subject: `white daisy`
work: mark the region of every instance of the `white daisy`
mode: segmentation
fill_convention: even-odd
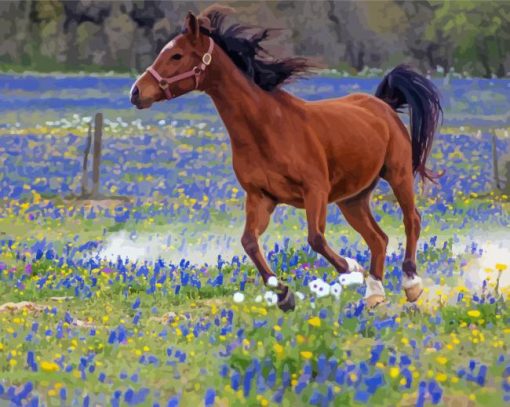
[[[327,283],[321,280],[320,281],[319,286],[316,293],[317,297],[320,298],[328,296],[330,293],[330,285]]]
[[[275,276],[271,276],[267,281],[267,286],[272,287],[277,287],[278,285],[278,281],[276,277]]]
[[[320,285],[320,279],[315,279],[309,283],[309,288],[312,293],[316,294]]]
[[[334,283],[330,288],[331,294],[337,299],[339,299],[341,295],[342,291],[342,286],[338,283]]]
[[[271,291],[267,291],[264,295],[264,298],[267,304],[270,306],[276,305],[278,300],[277,294]]]
[[[235,303],[242,303],[244,300],[245,299],[245,295],[244,294],[240,292],[235,292],[233,296],[233,299]]]

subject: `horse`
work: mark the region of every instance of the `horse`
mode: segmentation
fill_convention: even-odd
[[[369,309],[386,302],[383,280],[384,267],[388,238],[372,216],[370,205],[371,193],[381,177],[389,183],[402,210],[406,239],[405,256],[402,266],[404,291],[409,302],[416,302],[423,290],[423,282],[417,273],[416,254],[421,222],[420,214],[416,208],[413,189],[416,174],[433,181],[437,176],[425,166],[442,112],[439,94],[433,83],[406,65],[398,65],[383,78],[374,95],[357,93],[339,98],[307,102],[282,89],[282,85],[311,72],[315,65],[308,59],[299,57],[275,58],[261,44],[275,33],[273,29],[237,24],[226,24],[232,9],[213,5],[197,16],[191,12],[187,14],[182,31],[164,46],[150,67],[137,78],[130,91],[130,102],[139,109],[149,108],[153,103],[173,99],[194,90],[205,92],[211,98],[230,136],[234,172],[246,194],[245,209],[245,225],[241,240],[243,248],[256,267],[266,285],[275,281],[276,276],[268,265],[257,241],[266,229],[277,204],[287,204],[306,211],[308,242],[312,249],[323,256],[340,273],[365,272],[354,259],[341,256],[330,247],[325,237],[327,205],[333,203],[337,205],[347,221],[365,240],[371,255],[369,273],[366,280],[365,304]],[[279,308],[284,312],[296,309],[294,295],[287,285],[279,281],[276,288]],[[397,113],[407,106],[410,114],[409,132]]]

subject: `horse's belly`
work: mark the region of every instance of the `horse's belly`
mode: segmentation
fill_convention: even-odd
[[[266,182],[261,185],[261,190],[273,199],[278,203],[286,204],[300,208],[304,207],[303,190],[301,183],[289,176],[281,175],[283,174],[268,173],[266,177]]]
[[[329,202],[338,202],[355,196],[373,186],[379,178],[379,174],[381,170],[382,163],[378,166],[372,166],[371,168],[365,169],[360,168],[359,170],[351,172],[346,172],[343,177],[339,177],[331,181],[331,187],[329,197]]]
[[[329,158],[329,181],[331,186],[330,191],[330,202],[334,202],[352,197],[369,188],[379,177],[384,164],[386,152],[386,146],[383,141],[374,137],[374,139],[367,149],[367,143],[357,146],[345,147],[344,151],[339,151],[335,158]]]
[[[300,208],[304,208],[303,191],[302,183],[289,174],[288,175],[271,170],[262,165],[250,167],[248,171],[245,167],[243,172],[236,170],[236,174],[239,181],[245,190],[249,190],[254,188],[260,191],[278,203],[286,204]]]

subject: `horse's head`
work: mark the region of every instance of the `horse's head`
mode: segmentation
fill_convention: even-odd
[[[155,102],[173,98],[187,93],[193,90],[202,88],[205,71],[212,59],[211,55],[214,45],[210,37],[201,32],[201,28],[207,30],[209,22],[206,16],[198,18],[190,11],[186,18],[183,33],[177,36],[163,48],[153,63],[134,83],[131,90],[131,103],[139,109],[149,108]]]

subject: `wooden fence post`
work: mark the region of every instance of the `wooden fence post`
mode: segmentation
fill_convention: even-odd
[[[101,156],[102,144],[103,122],[103,113],[96,113],[95,118],[94,136],[93,151],[93,172],[92,176],[93,180],[92,197],[98,197],[100,185],[100,170]]]
[[[89,122],[87,139],[84,154],[82,169],[81,195],[84,198],[88,193],[88,158],[90,151],[92,140],[92,122],[93,121]]]

